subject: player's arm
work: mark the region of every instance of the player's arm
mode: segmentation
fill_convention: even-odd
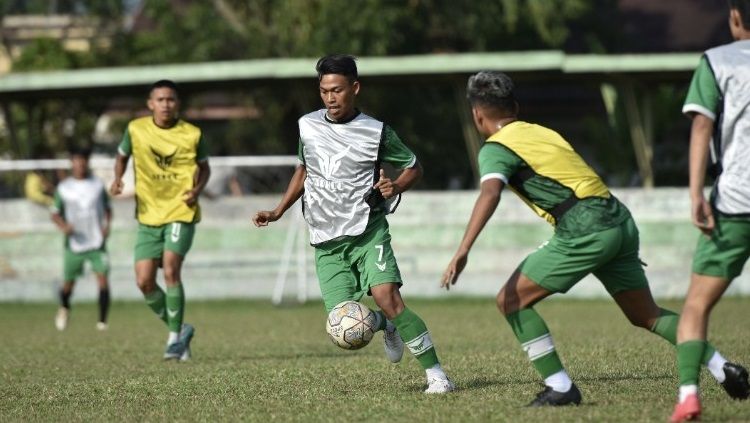
[[[391,164],[396,168],[402,170],[398,177],[394,181],[387,177],[381,168],[378,180],[373,188],[379,190],[383,198],[387,199],[400,194],[412,188],[421,178],[423,174],[423,170],[414,153],[403,143],[394,130],[385,124],[383,131],[382,161]]]
[[[114,179],[110,188],[110,195],[115,196],[121,194],[124,187],[124,184],[122,180],[124,174],[126,170],[129,159],[132,152],[132,146],[129,134],[129,128],[126,128],[121,142],[118,148],[118,152],[115,158],[114,173]]]
[[[710,118],[702,114],[695,114],[692,122],[690,140],[689,165],[689,187],[692,207],[691,208],[691,213],[693,224],[701,230],[705,235],[710,235],[714,227],[714,219],[711,207],[704,195],[705,178],[707,165],[709,156],[709,149],[714,127],[714,121]]]
[[[691,202],[691,216],[694,225],[707,235],[711,233],[714,227],[714,220],[712,210],[710,205],[703,195],[705,176],[713,130],[720,104],[721,93],[708,58],[703,55],[694,73],[682,111],[692,119],[689,159],[689,179]]]
[[[62,214],[64,205],[60,196],[58,192],[56,191],[53,198],[53,203],[51,207],[51,219],[62,233],[66,235],[70,235],[73,233],[73,229],[72,225],[68,224],[65,220]]]
[[[385,175],[384,171],[380,168],[379,181],[374,185],[374,189],[379,189],[384,199],[388,199],[404,192],[408,190],[421,179],[423,172],[421,165],[416,161],[413,166],[405,169],[399,175],[396,180],[392,180]]]
[[[480,194],[476,201],[468,224],[465,233],[458,249],[443,275],[441,283],[441,287],[450,288],[450,286],[456,283],[458,277],[465,267],[468,259],[468,255],[474,243],[489,219],[497,208],[501,197],[501,192],[504,186],[504,182],[501,179],[493,178],[485,180],[481,183]]]
[[[186,192],[184,200],[188,206],[193,206],[197,201],[204,189],[210,177],[211,172],[209,164],[207,159],[197,162],[198,168],[194,187]]]
[[[289,183],[285,193],[277,207],[274,210],[257,212],[253,218],[253,222],[256,227],[266,226],[270,223],[276,221],[281,218],[286,211],[301,197],[304,191],[304,182],[307,175],[305,166],[301,164],[297,166]]]
[[[105,239],[109,237],[111,226],[112,215],[112,210],[109,198],[106,192],[101,192],[102,200],[104,203],[104,220],[102,228],[102,235]]]

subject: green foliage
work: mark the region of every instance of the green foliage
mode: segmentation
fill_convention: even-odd
[[[76,54],[66,50],[58,40],[47,38],[40,38],[33,41],[23,49],[21,54],[18,58],[14,60],[12,69],[14,72],[56,70],[76,68],[77,60]]]
[[[162,362],[166,328],[142,303],[113,303],[109,332],[95,331],[96,304],[74,303],[69,326],[62,334],[53,328],[54,304],[4,304],[0,309],[2,347],[0,351],[0,414],[4,421],[259,421],[310,422],[351,421],[487,421],[520,422],[549,421],[595,421],[618,422],[665,421],[673,409],[678,382],[673,348],[647,331],[631,326],[612,300],[551,300],[536,306],[546,319],[567,369],[584,394],[582,406],[540,409],[523,407],[541,388],[540,380],[490,298],[437,301],[409,300],[410,307],[421,315],[429,327],[443,365],[458,387],[456,393],[435,397],[424,395],[425,375],[407,351],[402,362],[392,366],[383,355],[380,334],[364,350],[346,351],[333,346],[324,333],[324,309],[319,302],[297,307],[274,308],[265,302],[235,301],[189,302],[186,318],[197,327],[191,363]],[[736,322],[750,318],[746,298],[724,298],[712,315],[711,335],[724,355],[747,362],[746,328]],[[747,415],[747,403],[730,400],[706,372],[701,390],[706,421],[744,421]],[[679,304],[669,302],[668,308],[679,309]]]

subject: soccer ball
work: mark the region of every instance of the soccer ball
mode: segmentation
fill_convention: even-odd
[[[354,350],[362,348],[368,344],[373,337],[376,330],[376,324],[377,318],[374,312],[364,305],[355,301],[345,301],[335,306],[331,311],[328,316],[326,324],[326,330],[333,343],[341,348]]]

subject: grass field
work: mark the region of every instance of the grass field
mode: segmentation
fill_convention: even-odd
[[[555,299],[537,307],[547,320],[565,364],[585,397],[582,406],[553,409],[531,409],[523,407],[541,387],[539,380],[490,299],[457,299],[450,301],[410,301],[410,306],[422,315],[431,330],[443,363],[459,389],[453,394],[435,397],[423,395],[424,377],[415,360],[407,355],[402,363],[392,366],[384,357],[380,333],[369,347],[356,352],[338,350],[324,334],[324,315],[320,303],[277,309],[264,302],[189,302],[187,317],[197,328],[191,363],[162,363],[165,329],[142,303],[114,303],[109,331],[99,334],[94,328],[96,312],[94,304],[75,304],[68,330],[59,334],[52,325],[54,304],[1,304],[0,315],[0,421],[350,421],[506,421],[529,422],[552,421],[666,421],[675,400],[677,380],[673,350],[667,343],[644,331],[630,327],[611,301]],[[712,321],[712,338],[726,357],[750,364],[747,324],[750,319],[750,298],[727,298],[718,305]],[[702,382],[706,421],[750,421],[750,403],[731,401],[705,370]],[[679,303],[666,303],[676,309]]]

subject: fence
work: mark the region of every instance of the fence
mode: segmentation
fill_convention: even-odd
[[[405,296],[441,297],[447,295],[493,296],[519,262],[553,234],[551,227],[537,217],[511,193],[506,191],[500,206],[473,249],[467,268],[450,295],[439,289],[439,279],[461,238],[477,193],[472,191],[412,192],[406,194],[397,213],[389,217],[394,247],[405,283],[403,290]],[[307,233],[301,217],[291,211],[278,222],[266,228],[256,229],[249,220],[255,211],[275,207],[280,195],[251,195],[244,197],[221,197],[215,201],[202,200],[203,216],[183,272],[187,295],[191,298],[272,298],[273,294],[294,300],[319,297],[313,261],[313,249],[307,245]],[[53,301],[62,275],[62,235],[57,232],[45,209],[22,200],[0,201],[0,301]],[[654,294],[659,297],[682,297],[687,289],[691,260],[698,234],[689,221],[689,203],[686,189],[615,190],[615,194],[630,208],[638,223],[641,235],[641,253]],[[108,244],[110,254],[112,294],[114,299],[140,299],[141,295],[134,284],[132,258],[136,227],[133,199],[114,200],[114,229]],[[594,297],[607,294],[593,277],[588,277],[570,291],[569,296]],[[75,300],[92,300],[96,294],[92,275],[88,274],[77,283]],[[730,288],[729,294],[750,294],[750,275],[739,276]],[[289,271],[285,279],[278,272],[285,267]],[[287,282],[283,291],[277,280]]]

